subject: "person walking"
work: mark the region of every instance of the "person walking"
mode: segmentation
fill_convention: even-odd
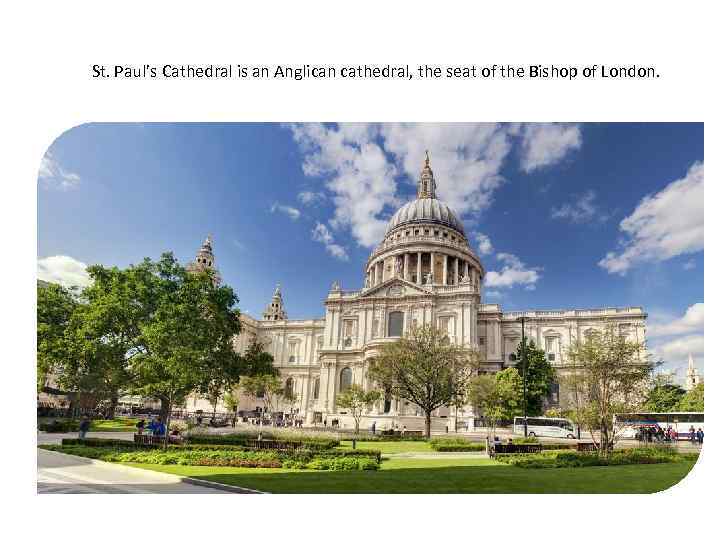
[[[372,435],[375,435],[376,433],[376,423],[374,420],[371,426],[371,431]]]
[[[696,443],[696,431],[693,425],[692,427],[692,424],[689,430],[691,443],[694,444]]]
[[[78,439],[82,440],[86,438],[86,435],[90,428],[91,423],[89,417],[85,415],[79,425],[79,434]]]
[[[144,419],[140,419],[136,424],[135,426],[137,430],[137,435],[142,435],[144,431],[145,427],[145,421]]]
[[[696,433],[696,437],[699,444],[702,445],[704,440],[704,432],[702,428],[703,427],[699,427]]]

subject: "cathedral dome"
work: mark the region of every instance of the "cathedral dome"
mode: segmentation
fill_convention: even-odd
[[[465,234],[462,223],[448,206],[444,203],[434,198],[418,198],[402,206],[394,215],[389,222],[386,232],[386,234],[390,233],[393,229],[403,225],[415,223],[431,223],[444,225],[454,229],[464,236]]]

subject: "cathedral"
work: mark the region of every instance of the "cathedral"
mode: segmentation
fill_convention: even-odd
[[[494,372],[516,364],[517,348],[521,338],[521,319],[525,321],[525,335],[546,351],[548,360],[561,370],[567,345],[610,320],[633,340],[644,343],[646,313],[638,307],[550,310],[503,311],[500,304],[483,303],[484,266],[468,240],[462,222],[450,207],[436,198],[436,181],[427,156],[418,181],[416,198],[398,209],[388,223],[384,239],[371,253],[363,269],[363,287],[358,290],[345,290],[338,282],[333,283],[324,301],[326,313],[322,319],[288,319],[280,286],[276,288],[260,320],[242,314],[243,330],[234,340],[238,351],[243,352],[252,340],[258,340],[274,358],[287,392],[294,399],[285,403],[284,413],[302,421],[304,426],[324,424],[350,428],[354,422],[347,412],[336,406],[336,396],[353,383],[368,388],[373,384],[367,377],[368,362],[384,344],[401,336],[409,326],[431,324],[443,329],[454,343],[479,350],[483,354],[486,372]],[[378,430],[403,425],[409,430],[422,429],[424,420],[419,409],[411,403],[387,397],[366,410],[361,425],[364,429],[375,422]],[[453,430],[457,422],[461,429],[472,430],[476,423],[476,411],[469,406],[460,409],[442,408],[435,411],[432,429]],[[194,271],[216,267],[209,236],[188,269]],[[254,411],[263,404],[252,396],[241,396],[240,411]],[[190,397],[186,410],[212,410],[210,404],[199,397]],[[561,405],[561,389],[556,385],[548,399],[548,407]]]

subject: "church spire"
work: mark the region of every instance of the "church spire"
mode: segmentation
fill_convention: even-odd
[[[424,167],[421,172],[420,178],[418,184],[418,190],[417,197],[418,199],[427,198],[436,198],[436,186],[432,169],[430,167],[430,159],[428,150],[426,150],[426,155]]]

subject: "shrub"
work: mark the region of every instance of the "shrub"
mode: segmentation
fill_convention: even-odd
[[[693,461],[697,459],[697,454],[680,454],[673,449],[648,447],[627,449],[613,451],[607,459],[601,458],[597,452],[580,452],[564,450],[560,451],[546,451],[536,454],[497,455],[496,459],[500,462],[525,468],[565,468],[599,466],[610,466],[640,464],[651,464]]]
[[[308,463],[306,468],[316,470],[348,471],[353,470],[375,470],[379,469],[379,463],[373,459],[354,457],[335,457],[333,458],[318,458],[314,459]]]
[[[76,446],[99,447],[134,447],[135,443],[132,441],[119,439],[99,438],[71,439],[64,438],[60,441],[62,446]]]
[[[435,451],[442,452],[472,452],[483,451],[487,448],[484,442],[472,442],[463,438],[439,438],[430,440],[430,445]]]
[[[335,449],[318,452],[307,450],[289,453],[280,451],[254,450],[226,445],[208,446],[197,445],[162,449],[152,449],[136,446],[114,446],[102,444],[95,445],[71,444],[78,440],[65,439],[65,445],[47,445],[47,449],[60,451],[68,454],[114,462],[125,462],[164,465],[189,465],[239,467],[288,468],[315,468],[319,470],[373,470],[366,462],[371,462],[378,468],[381,460],[380,452],[369,450]],[[102,439],[95,439],[95,441],[107,441]]]
[[[527,436],[529,437],[521,437],[513,438],[513,443],[516,444],[534,444],[539,443],[539,441],[537,437],[531,436]]]
[[[69,419],[56,419],[51,422],[38,425],[38,429],[47,433],[64,433],[78,431],[79,429],[79,423],[77,420]]]
[[[227,435],[209,434],[190,435],[187,440],[191,444],[244,446],[245,447],[252,445],[258,439],[256,434],[254,438],[248,433],[235,433]],[[285,442],[292,443],[287,446],[295,446],[298,442],[300,447],[318,450],[329,449],[339,446],[339,441],[336,439],[319,439],[315,438],[301,439],[295,437],[287,438],[280,438],[276,436],[269,437],[264,435],[263,440],[281,443]]]

